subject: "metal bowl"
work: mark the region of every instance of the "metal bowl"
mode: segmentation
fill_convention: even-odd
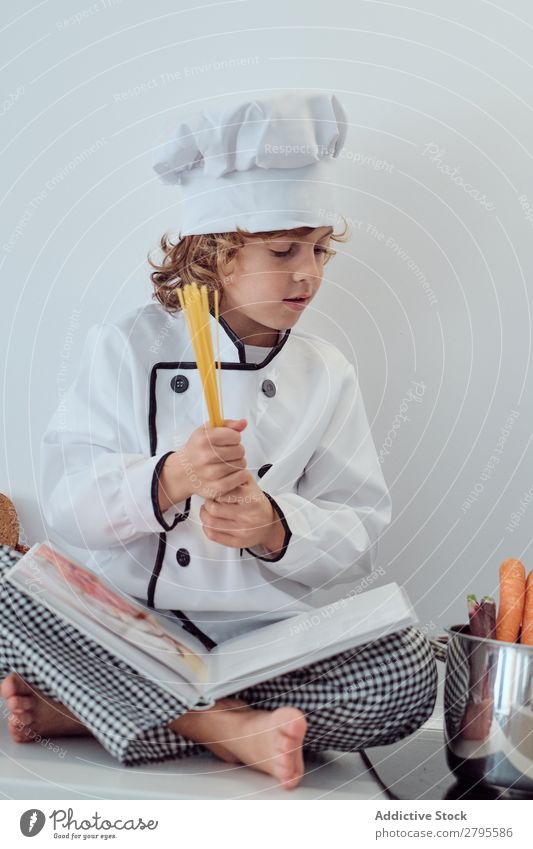
[[[469,625],[455,625],[443,629],[448,635],[446,650],[446,671],[444,697],[446,754],[448,765],[459,778],[472,782],[483,782],[489,785],[533,794],[533,647],[471,636]]]

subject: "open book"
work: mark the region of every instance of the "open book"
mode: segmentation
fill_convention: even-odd
[[[404,589],[393,583],[340,599],[324,606],[262,627],[219,644],[209,651],[199,639],[184,630],[180,620],[171,618],[167,612],[152,610],[113,588],[103,579],[58,551],[47,542],[35,544],[6,574],[5,578],[20,590],[96,641],[141,673],[180,698],[191,710],[204,708],[216,699],[404,628],[415,623],[417,618]]]

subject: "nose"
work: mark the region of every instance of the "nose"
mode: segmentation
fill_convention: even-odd
[[[293,272],[293,279],[300,280],[307,278],[320,278],[322,274],[321,255],[315,253],[314,245],[303,246],[298,255],[297,261],[298,269]]]

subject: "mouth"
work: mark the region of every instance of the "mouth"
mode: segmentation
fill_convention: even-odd
[[[304,306],[308,304],[310,300],[310,296],[305,297],[301,297],[289,298],[283,300],[283,303],[290,304],[299,305]]]

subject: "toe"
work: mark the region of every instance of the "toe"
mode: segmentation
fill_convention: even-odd
[[[12,713],[17,714],[24,712],[33,713],[34,703],[33,697],[21,696],[16,695],[9,698],[6,701],[7,706]]]
[[[281,780],[282,787],[289,790],[293,789],[299,784],[300,780],[300,776],[296,776],[291,774],[290,776],[285,778]]]
[[[297,760],[293,757],[287,757],[286,761],[280,772],[278,777],[282,786],[288,789],[291,789],[297,786],[300,782],[303,776],[303,770],[298,767]]]
[[[16,673],[10,673],[2,682],[0,686],[0,692],[3,698],[7,700],[9,698],[18,695],[30,695],[32,691],[30,686]]]
[[[0,687],[0,692],[3,698],[6,700],[16,695],[17,691],[15,684],[16,682],[16,677],[14,673],[11,673],[2,680]]]
[[[307,728],[307,721],[301,711],[291,708],[282,708],[277,717],[281,733],[278,738],[278,749],[280,756],[281,768],[279,778],[280,782],[285,789],[294,789],[302,780],[304,773],[304,763],[302,746]]]
[[[276,723],[280,729],[285,740],[290,740],[293,747],[301,746],[303,742],[307,729],[308,724],[306,719],[302,712],[294,708],[280,708],[276,712]]]
[[[8,721],[8,729],[11,737],[16,743],[26,742],[30,742],[32,738],[31,731],[28,727],[21,722],[18,717],[10,717]]]
[[[18,721],[17,722],[24,726],[28,726],[32,722],[33,718],[33,714],[30,712],[21,711],[23,712],[16,714],[14,718]]]

